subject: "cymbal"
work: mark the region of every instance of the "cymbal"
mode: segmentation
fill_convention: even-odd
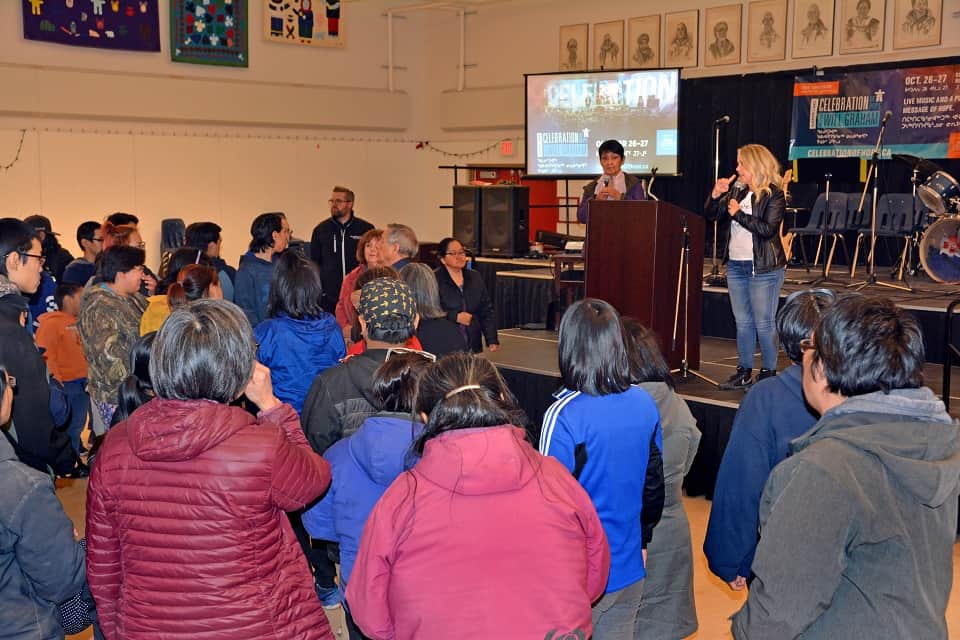
[[[928,160],[916,156],[905,154],[893,154],[892,159],[905,163],[912,169],[916,169],[920,178],[924,179],[937,172],[943,170],[938,165]]]

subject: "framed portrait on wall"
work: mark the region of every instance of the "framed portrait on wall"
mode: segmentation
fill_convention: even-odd
[[[792,51],[792,58],[801,58],[831,56],[833,52],[835,4],[833,0],[795,0],[794,7]]]
[[[624,69],[624,53],[623,49],[624,27],[624,20],[613,21],[594,24],[593,41],[593,52],[592,69]]]
[[[705,12],[705,66],[716,66],[732,64],[739,64],[741,60],[741,29],[742,5],[737,4],[708,8]]]
[[[627,57],[626,66],[630,68],[660,68],[660,15],[632,18],[628,20],[627,39]]]
[[[785,59],[786,53],[787,0],[758,0],[750,3],[748,13],[748,24],[747,57],[748,62],[780,61]]]
[[[666,14],[664,22],[664,67],[695,67],[698,63],[699,10],[691,10]]]
[[[926,46],[941,45],[942,19],[943,0],[896,0],[894,13],[893,42],[894,49],[901,49]]]
[[[841,0],[840,39],[839,54],[874,52],[883,50],[885,7],[885,0]]]
[[[589,46],[589,23],[578,24],[561,26],[559,32],[559,63],[558,67],[560,71],[586,71],[588,66]]]

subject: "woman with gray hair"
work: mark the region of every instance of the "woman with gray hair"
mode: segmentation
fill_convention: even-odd
[[[293,407],[279,402],[273,392],[269,370],[255,361],[256,344],[242,309],[226,301],[203,299],[175,309],[159,331],[152,348],[149,370],[156,396],[111,431],[103,444],[89,485],[87,501],[88,579],[98,610],[102,630],[106,639],[187,638],[269,638],[334,639],[313,587],[313,578],[284,512],[301,509],[324,492],[330,483],[329,464],[310,450]],[[256,417],[230,403],[243,393],[261,409]]]
[[[424,350],[439,357],[450,353],[468,350],[465,338],[454,323],[447,319],[447,315],[441,306],[437,281],[433,271],[423,263],[409,263],[400,270],[400,277],[411,289],[420,319],[416,334]]]

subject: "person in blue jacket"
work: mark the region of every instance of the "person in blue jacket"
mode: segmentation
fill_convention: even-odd
[[[280,212],[262,213],[255,218],[251,226],[251,241],[249,245],[249,251],[241,256],[234,286],[234,302],[243,310],[253,328],[267,318],[267,305],[275,257],[287,250],[292,232],[284,214]]]
[[[332,484],[322,500],[302,515],[303,524],[313,538],[339,542],[341,589],[346,589],[357,555],[365,523],[374,506],[393,481],[416,461],[411,446],[425,427],[413,413],[418,379],[432,359],[429,354],[412,350],[390,355],[377,370],[373,379],[373,395],[379,412],[365,420],[355,434],[336,443],[323,454],[331,466]],[[347,620],[351,638],[361,638],[350,617],[347,605]]]
[[[275,394],[283,402],[289,403],[298,413],[302,413],[304,400],[314,378],[327,369],[335,365],[345,356],[346,348],[342,333],[333,315],[323,310],[320,304],[321,282],[316,266],[298,252],[285,252],[277,259],[270,286],[266,312],[269,317],[255,327],[254,334],[258,344],[257,359],[271,370]]]
[[[801,361],[803,355],[800,343],[811,335],[821,316],[834,300],[834,293],[828,289],[799,290],[788,297],[777,315],[776,322],[781,345],[793,364],[776,376],[762,380],[753,386],[742,402],[735,417],[730,438],[720,464],[703,548],[710,570],[735,590],[743,590],[751,578],[751,567],[759,537],[759,509],[762,492],[772,469],[790,454],[790,442],[814,426],[818,418],[803,398]]]
[[[641,603],[645,573],[645,550],[661,517],[665,494],[662,454],[662,432],[657,405],[648,392],[631,384],[631,364],[628,350],[629,338],[622,327],[618,312],[606,301],[588,298],[569,306],[562,319],[559,334],[559,367],[564,388],[545,414],[539,447],[541,454],[554,456],[570,470],[591,497],[609,542],[611,557],[610,572],[605,594],[593,607],[594,640],[621,639],[633,640]]]

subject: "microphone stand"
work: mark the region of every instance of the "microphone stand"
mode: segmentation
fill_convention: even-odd
[[[726,286],[726,277],[720,273],[720,264],[718,260],[718,225],[719,219],[713,221],[713,240],[712,263],[710,274],[704,278],[704,282],[708,285],[713,286]],[[720,133],[720,126],[726,121],[722,118],[714,122],[714,185],[719,177],[719,155]]]
[[[830,278],[829,271],[838,240],[837,241],[836,231],[830,235],[834,235],[830,250],[829,255],[825,257],[820,277],[802,284],[811,287],[815,287],[826,284],[837,284],[847,286],[844,282]],[[832,173],[825,173],[825,216],[829,220],[831,203],[830,198]],[[819,259],[823,245],[826,231],[821,233],[816,253],[815,262]]]
[[[884,117],[878,135],[875,147],[872,153],[871,163],[858,207],[858,212],[862,212],[866,196],[872,180],[871,227],[871,247],[869,255],[867,276],[864,281],[850,284],[846,286],[859,291],[871,286],[880,286],[912,292],[912,287],[895,283],[882,282],[877,280],[875,266],[876,233],[878,194],[878,163],[887,121],[887,117]]]
[[[681,216],[680,221],[682,228],[682,242],[676,292],[674,320],[671,349],[675,352],[677,345],[679,324],[681,312],[680,308],[682,292],[683,308],[683,355],[679,369],[673,370],[670,373],[679,373],[679,377],[685,381],[689,379],[691,375],[716,387],[719,386],[717,382],[696,370],[689,367],[688,354],[689,342],[687,334],[688,330],[690,273],[690,236],[686,216]]]

